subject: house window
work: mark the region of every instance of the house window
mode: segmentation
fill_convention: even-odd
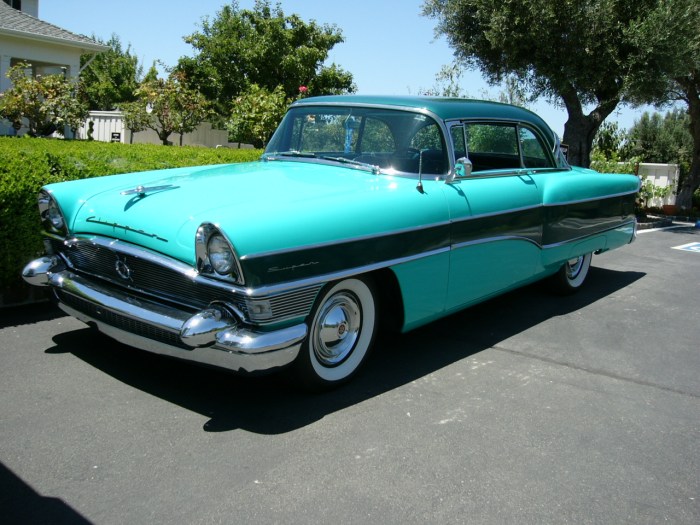
[[[21,11],[21,0],[4,0],[5,3],[10,6],[16,9]]]

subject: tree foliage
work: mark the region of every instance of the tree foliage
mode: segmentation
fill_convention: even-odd
[[[136,56],[132,55],[130,47],[123,49],[120,39],[117,35],[113,35],[107,42],[98,41],[109,46],[108,50],[96,55],[88,54],[81,56],[81,64],[84,68],[80,75],[81,83],[81,95],[90,110],[110,111],[115,109],[121,104],[127,102],[133,102],[136,98],[135,92],[139,84],[143,69],[139,64]]]
[[[133,133],[148,128],[156,132],[163,145],[168,145],[170,135],[177,132],[180,136],[180,146],[184,134],[192,131],[209,115],[209,104],[201,93],[188,87],[179,73],[173,73],[166,79],[153,78],[141,84],[136,91],[137,100],[132,103],[126,103],[122,105],[126,127]]]
[[[651,93],[654,102],[662,104],[672,101],[681,101],[686,104],[689,121],[689,128],[693,141],[689,173],[682,179],[676,203],[685,208],[690,207],[693,192],[700,188],[700,6],[697,0],[658,0],[652,10],[630,32],[631,41],[637,51],[633,71],[637,73],[631,78],[632,82],[637,88],[646,93]]]
[[[634,124],[627,133],[625,143],[620,149],[624,158],[637,157],[643,162],[656,163],[672,163],[679,164],[684,174],[688,173],[691,163],[693,140],[689,130],[690,118],[685,111],[677,109],[662,115],[656,112],[650,115],[647,111]]]
[[[217,104],[222,113],[228,110],[232,101],[255,85],[272,94],[280,85],[287,99],[295,97],[300,86],[306,86],[315,94],[327,94],[354,91],[352,75],[334,64],[324,66],[330,50],[343,41],[342,32],[335,26],[303,21],[297,14],[285,15],[279,3],[273,8],[268,0],[256,0],[253,10],[241,9],[236,1],[224,6],[213,19],[204,18],[201,30],[185,37],[185,41],[194,47],[196,56],[180,58],[176,70],[184,73],[190,83]]]
[[[233,103],[231,116],[227,124],[230,136],[235,142],[241,142],[250,143],[259,148],[265,147],[269,139],[283,117],[289,102],[283,90],[282,86],[278,86],[272,91],[260,86],[253,84],[247,91],[236,98]]]
[[[87,116],[87,108],[77,97],[77,84],[61,75],[46,75],[34,77],[26,73],[32,66],[27,63],[20,63],[10,68],[7,75],[12,82],[12,87],[0,95],[0,116],[10,121],[15,129],[19,130],[25,122],[28,128],[27,134],[33,137],[48,135],[55,131],[64,135],[66,127],[76,132]]]
[[[565,106],[569,117],[565,126],[564,141],[569,144],[569,158],[575,164],[587,166],[595,133],[606,117],[623,101],[638,101],[649,96],[641,91],[645,86],[638,85],[639,93],[632,93],[628,88],[627,78],[636,72],[633,68],[641,68],[640,64],[632,59],[635,49],[631,42],[631,32],[658,1],[656,0],[426,0],[423,11],[438,20],[437,32],[445,35],[462,65],[479,69],[491,83],[497,83],[510,74],[514,74],[524,83],[533,97],[545,96]],[[645,73],[654,76],[654,71],[645,66]],[[585,106],[593,106],[589,114],[584,113]]]

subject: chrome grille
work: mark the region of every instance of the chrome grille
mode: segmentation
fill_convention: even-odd
[[[73,268],[116,283],[125,288],[153,294],[171,301],[195,308],[202,308],[215,300],[222,300],[222,290],[208,287],[195,283],[192,277],[137,256],[118,251],[113,248],[85,242],[78,242],[64,247],[62,251]],[[126,279],[117,272],[117,262],[120,261],[130,269],[130,278]]]
[[[235,307],[243,317],[242,321],[262,325],[271,324],[308,315],[321,288],[321,284],[262,297],[251,297],[225,285],[207,284],[191,269],[183,264],[131,245],[123,249],[124,244],[106,239],[92,238],[88,239],[76,239],[66,242],[51,240],[53,251],[62,254],[71,268],[84,275],[96,277],[122,289],[183,306],[192,310],[204,308],[214,301],[222,301]],[[255,304],[259,301],[269,303],[271,312],[262,319],[253,314]],[[129,275],[126,279],[116,268],[120,262],[129,268]]]
[[[293,292],[289,292],[285,294],[271,298],[270,303],[274,316],[287,317],[298,315],[298,312],[303,311],[308,313],[313,305],[320,286],[306,289]]]

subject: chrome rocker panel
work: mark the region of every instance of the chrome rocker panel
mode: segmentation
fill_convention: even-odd
[[[214,304],[195,314],[103,287],[68,270],[54,257],[43,257],[29,263],[23,271],[23,278],[30,284],[48,286],[52,288],[62,310],[120,342],[150,352],[235,371],[257,372],[289,365],[296,358],[308,331],[305,323],[270,332],[259,332],[240,325],[235,316],[222,304]],[[163,333],[175,344],[169,344],[114,325],[134,323],[143,328],[139,331]]]

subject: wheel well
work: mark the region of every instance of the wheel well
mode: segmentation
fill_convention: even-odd
[[[373,280],[378,299],[378,310],[382,331],[395,332],[399,332],[404,323],[404,306],[401,291],[398,280],[393,272],[389,268],[384,268],[370,273]]]

